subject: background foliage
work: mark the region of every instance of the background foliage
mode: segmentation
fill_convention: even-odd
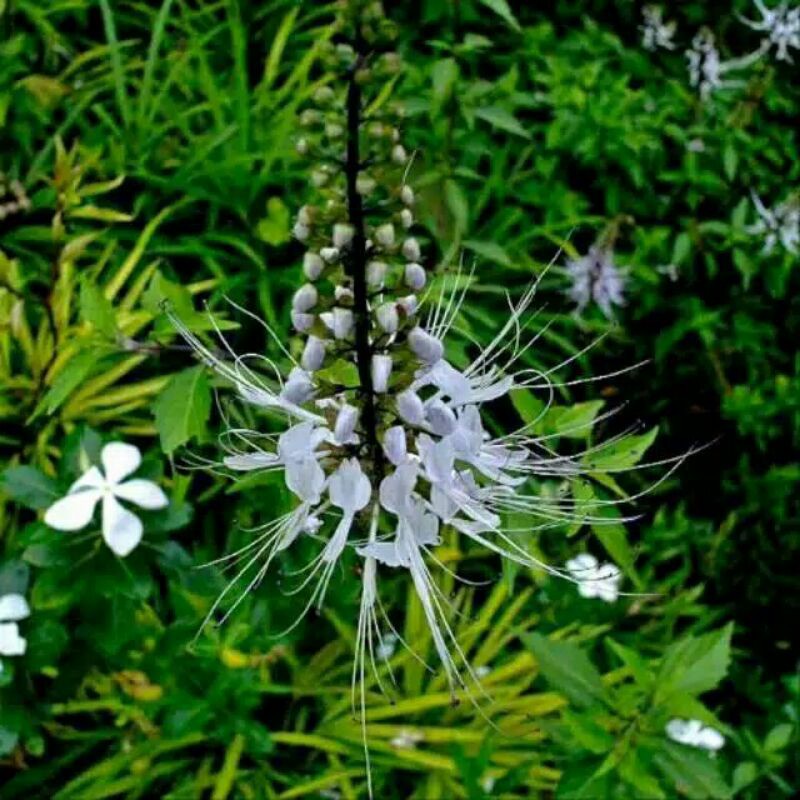
[[[475,257],[477,282],[463,314],[464,325],[478,333],[494,329],[505,311],[502,290],[520,288],[562,248],[569,257],[585,250],[613,222],[618,262],[628,268],[627,303],[611,323],[595,308],[573,315],[562,257],[543,280],[541,322],[551,324],[532,359],[549,365],[577,353],[580,370],[602,375],[650,358],[635,372],[564,391],[542,425],[564,432],[567,419],[591,420],[603,402],[622,411],[601,425],[613,433],[639,421],[662,431],[647,458],[667,457],[713,441],[637,503],[627,535],[583,528],[550,532],[531,545],[556,563],[587,547],[620,563],[633,596],[609,605],[579,597],[573,586],[539,574],[505,571],[448,541],[441,558],[490,586],[453,587],[461,641],[485,677],[494,729],[466,702],[453,709],[442,678],[398,650],[396,703],[374,691],[369,708],[376,792],[382,797],[790,797],[800,783],[797,737],[800,698],[795,627],[800,603],[793,566],[800,554],[800,386],[798,258],[750,236],[752,190],[773,204],[797,189],[800,97],[795,65],[763,60],[746,73],[743,86],[702,103],[688,84],[683,50],[701,24],[714,28],[724,54],[750,52],[759,39],[736,19],[750,4],[687,2],[667,13],[678,21],[677,51],[642,49],[638,4],[589,0],[543,9],[496,0],[424,0],[391,8],[408,73],[394,91],[409,111],[403,140],[417,151],[412,173],[430,261]],[[0,593],[23,591],[32,607],[24,659],[4,659],[0,680],[0,795],[5,798],[362,797],[365,789],[359,726],[349,712],[349,678],[357,581],[342,574],[329,613],[276,638],[298,612],[276,571],[220,628],[201,624],[226,579],[220,568],[195,568],[246,542],[245,529],[290,501],[274,482],[227,484],[205,473],[180,468],[184,445],[212,454],[220,416],[210,380],[179,345],[162,309],[166,299],[197,331],[209,326],[202,303],[221,313],[237,342],[257,352],[268,346],[260,329],[231,313],[226,297],[252,310],[288,336],[287,300],[298,279],[300,248],[291,238],[292,216],[305,199],[307,176],[294,151],[297,111],[325,78],[318,56],[330,30],[331,9],[324,4],[252,1],[0,0],[0,171],[23,184],[31,207],[0,220]],[[170,508],[146,518],[145,544],[121,562],[94,535],[60,534],[45,527],[40,514],[114,438],[135,442],[146,453],[144,473],[169,489]],[[728,743],[716,757],[667,740],[663,724],[673,716],[701,719],[724,732]],[[395,604],[407,612],[406,637],[428,652],[419,610],[398,581]],[[619,463],[635,464],[642,450],[629,440]],[[517,412],[536,415],[534,399],[520,397]],[[286,556],[285,573],[303,564],[302,553]]]

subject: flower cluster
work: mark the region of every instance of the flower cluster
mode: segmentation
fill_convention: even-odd
[[[140,451],[135,446],[119,442],[106,444],[101,453],[103,472],[96,466],[91,466],[70,488],[67,495],[50,506],[45,513],[44,520],[47,525],[61,531],[74,531],[82,529],[90,523],[97,505],[102,501],[102,535],[105,542],[116,555],[124,558],[140,543],[143,532],[142,521],[118,501],[123,500],[147,510],[158,510],[168,506],[168,499],[160,487],[151,481],[143,479],[125,479],[139,468],[141,461]]]
[[[771,253],[779,242],[790,253],[797,254],[800,250],[800,203],[797,198],[790,198],[770,209],[766,207],[758,195],[753,193],[752,197],[758,217],[754,224],[747,227],[746,232],[751,235],[763,238],[764,243],[763,250],[767,254]]]
[[[667,736],[674,741],[689,746],[714,752],[722,748],[725,742],[724,736],[713,728],[706,726],[699,720],[691,720],[673,719],[668,722],[665,729]]]
[[[761,16],[760,20],[751,20],[743,19],[743,22],[751,28],[765,35],[762,45],[764,51],[776,48],[776,60],[791,62],[793,61],[788,49],[800,49],[800,6],[790,7],[789,2],[782,2],[770,9],[760,0],[754,0],[757,9]]]
[[[643,21],[641,28],[643,46],[650,51],[654,51],[660,48],[673,50],[676,46],[673,40],[677,26],[674,21],[665,21],[663,17],[663,11],[661,7],[649,5],[644,7],[642,11]]]
[[[724,78],[725,74],[734,70],[739,66],[737,62],[722,62],[713,33],[707,29],[702,29],[695,35],[690,49],[685,52],[688,63],[690,86],[697,88],[703,100],[707,100],[714,91],[723,88],[730,88],[740,85],[739,81]]]
[[[566,271],[572,282],[567,294],[577,305],[577,311],[581,312],[593,301],[609,319],[613,317],[613,307],[624,305],[625,276],[615,263],[613,251],[609,245],[599,243],[592,246],[586,255],[576,259],[572,259],[567,262]]]
[[[609,603],[616,601],[619,595],[619,586],[622,576],[620,570],[614,565],[610,563],[599,564],[598,560],[591,554],[583,553],[566,562],[567,570],[577,583],[578,592],[584,598],[597,598]]]

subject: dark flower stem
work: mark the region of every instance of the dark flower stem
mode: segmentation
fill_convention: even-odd
[[[377,432],[377,411],[371,369],[373,351],[370,341],[370,319],[366,278],[366,241],[365,218],[362,198],[357,189],[357,179],[361,168],[360,149],[360,136],[362,93],[356,75],[363,58],[357,42],[356,47],[359,56],[353,69],[349,72],[346,110],[347,120],[347,148],[345,170],[346,175],[348,214],[354,233],[347,259],[347,270],[353,281],[356,360],[362,397],[361,420],[367,447],[372,461],[375,481],[380,481],[384,471],[383,455]]]

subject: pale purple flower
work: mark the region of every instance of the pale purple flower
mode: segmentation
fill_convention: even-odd
[[[800,202],[795,198],[790,198],[770,208],[766,207],[758,195],[754,191],[752,198],[757,214],[757,221],[745,229],[747,233],[763,239],[763,252],[768,254],[773,252],[779,242],[785,250],[793,254],[800,252]]]
[[[800,6],[792,6],[787,2],[781,2],[770,9],[762,0],[753,0],[756,7],[762,19],[756,20],[741,19],[748,27],[765,35],[761,50],[766,51],[775,46],[777,60],[793,63],[789,49],[800,49]]]
[[[642,12],[643,23],[640,29],[642,33],[642,43],[645,49],[654,51],[660,48],[672,50],[676,47],[673,38],[677,27],[674,21],[665,21],[663,17],[663,8],[656,6],[650,5],[644,7]]]
[[[582,311],[593,301],[609,319],[613,317],[613,306],[624,306],[625,275],[615,264],[613,252],[610,248],[595,244],[590,248],[587,254],[579,258],[568,261],[566,271],[572,282],[568,295],[576,303],[578,312]]]

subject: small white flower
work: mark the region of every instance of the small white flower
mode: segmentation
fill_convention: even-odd
[[[290,372],[289,376],[281,392],[280,396],[287,401],[295,405],[301,405],[311,399],[314,395],[315,391],[315,387],[310,375],[304,370],[299,367],[294,367]]]
[[[0,596],[0,656],[21,656],[25,654],[27,642],[19,633],[18,622],[30,616],[30,609],[24,597],[16,592]],[[2,666],[0,661],[0,671]]]
[[[385,281],[388,270],[388,266],[385,262],[377,261],[371,261],[367,264],[366,273],[366,278],[368,286],[372,288],[378,288],[382,287]]]
[[[725,743],[725,738],[721,733],[713,728],[706,726],[699,720],[691,720],[671,719],[665,727],[665,732],[670,739],[682,744],[714,752],[722,748]]]
[[[713,33],[705,28],[699,31],[693,39],[691,48],[685,53],[688,63],[690,85],[698,89],[702,100],[708,100],[713,92],[719,89],[734,88],[742,85],[742,80],[732,80],[725,77],[727,73],[749,67],[763,55],[763,48],[745,57],[722,62]]]
[[[298,241],[303,242],[307,240],[310,234],[310,230],[308,226],[303,224],[299,221],[294,224],[293,230],[293,234]]]
[[[387,392],[389,379],[393,368],[393,362],[391,356],[383,354],[376,354],[372,356],[371,365],[371,374],[373,386],[373,390],[377,393],[383,393]]]
[[[594,556],[584,553],[566,562],[566,568],[577,584],[580,595],[586,598],[597,598],[607,602],[615,602],[619,594],[619,585],[622,576],[618,568],[611,563],[599,564]]]
[[[309,144],[307,138],[302,137],[297,140],[295,145],[295,149],[299,155],[306,155],[309,151]]]
[[[337,302],[353,302],[354,296],[352,289],[346,286],[341,285],[337,285],[334,290],[334,297]]]
[[[418,356],[420,360],[427,364],[432,365],[439,361],[442,357],[444,352],[444,348],[441,341],[427,332],[422,327],[418,326],[411,330],[408,336],[408,344],[414,354]]]
[[[324,262],[320,255],[312,252],[308,252],[304,254],[303,265],[303,270],[304,274],[308,280],[313,281],[319,278],[324,269]]]
[[[336,420],[334,428],[334,439],[335,443],[341,445],[354,443],[358,441],[358,437],[354,434],[359,415],[358,409],[351,405],[345,403],[339,411]]]
[[[383,444],[383,449],[384,453],[388,459],[393,465],[398,466],[407,461],[407,441],[405,429],[402,426],[398,425],[389,428],[384,435]]]
[[[402,247],[403,255],[410,261],[415,262],[419,260],[421,256],[421,249],[419,243],[415,238],[412,237],[405,240]]]
[[[301,332],[308,331],[313,325],[316,318],[314,314],[291,311],[291,318],[292,324],[296,331]]]
[[[320,318],[326,326],[333,333],[334,339],[341,340],[348,338],[353,330],[354,318],[352,310],[336,307],[331,311],[320,314]]]
[[[641,27],[643,39],[643,46],[648,50],[653,51],[659,48],[672,50],[676,47],[673,38],[677,27],[675,21],[665,22],[663,18],[663,12],[661,8],[656,6],[645,6],[642,12],[644,21]]]
[[[400,194],[402,202],[407,206],[412,206],[415,201],[415,195],[413,189],[407,185],[403,185]]]
[[[374,179],[362,173],[358,176],[356,184],[356,191],[363,196],[370,196],[375,189],[377,184]]]
[[[399,416],[406,422],[411,425],[420,425],[424,422],[425,414],[425,410],[424,405],[421,399],[414,391],[409,389],[402,392],[397,396],[397,408]]]
[[[406,285],[415,291],[419,291],[424,288],[426,281],[426,273],[423,267],[419,263],[411,262],[405,265],[404,277]]]
[[[395,233],[394,226],[390,223],[386,223],[379,226],[375,231],[375,240],[383,247],[393,247],[395,240]]]
[[[762,49],[767,50],[773,46],[777,48],[776,59],[792,63],[793,60],[789,53],[789,48],[800,49],[800,6],[790,7],[788,2],[781,2],[773,8],[769,8],[760,0],[754,0],[757,9],[761,15],[761,19],[756,21],[741,19],[751,29],[764,33],[766,37],[762,44]]]
[[[333,263],[339,260],[340,252],[338,248],[334,247],[325,247],[320,250],[320,255],[326,263]]]
[[[375,313],[376,319],[380,327],[387,333],[392,334],[398,330],[399,324],[399,317],[396,303],[392,302],[385,302],[377,308]]]
[[[402,145],[398,144],[393,147],[392,152],[392,160],[396,163],[404,166],[407,161],[408,157],[407,153],[405,149]]]
[[[318,302],[318,292],[314,285],[309,283],[304,285],[299,289],[295,293],[292,300],[292,311],[302,313],[310,311]]]
[[[301,359],[301,365],[304,370],[311,372],[317,371],[321,368],[324,361],[327,344],[324,340],[312,335],[308,337]]]
[[[400,218],[402,226],[406,229],[408,229],[412,227],[414,223],[414,219],[413,214],[410,209],[404,208],[400,213]]]
[[[409,295],[398,299],[397,303],[397,307],[403,311],[406,316],[411,316],[417,311],[419,304],[418,298],[414,295]]]
[[[142,538],[143,528],[141,520],[120,503],[121,499],[148,510],[162,509],[168,505],[168,500],[161,488],[151,481],[142,479],[122,480],[137,470],[141,462],[140,450],[132,445],[114,441],[106,445],[100,454],[104,472],[94,465],[71,486],[67,495],[50,506],[45,513],[44,520],[46,524],[58,530],[67,531],[79,530],[89,524],[97,504],[102,500],[102,534],[106,543],[114,553],[121,557],[127,556],[138,544]]]
[[[354,236],[354,228],[351,224],[338,223],[334,225],[332,238],[335,247],[340,248],[346,247],[351,243]]]
[[[775,206],[771,209],[767,208],[758,196],[753,192],[753,200],[758,216],[757,222],[746,228],[746,232],[751,235],[763,237],[764,243],[763,251],[768,254],[773,251],[779,241],[788,252],[796,254],[800,251],[800,203],[795,199],[789,199]]]
[[[568,261],[566,270],[573,283],[567,294],[577,305],[577,311],[581,312],[593,300],[607,317],[611,318],[613,314],[613,306],[624,306],[624,295],[625,279],[623,274],[615,264],[612,251],[605,247],[594,245],[589,250],[587,254],[581,258]]]

